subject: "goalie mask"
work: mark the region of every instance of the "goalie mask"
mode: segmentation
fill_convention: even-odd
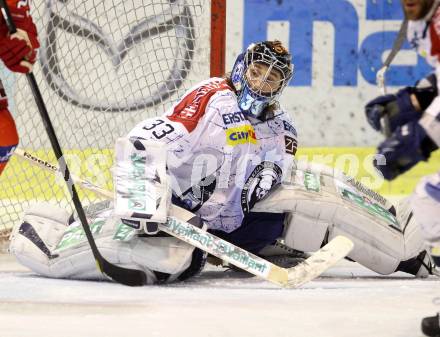
[[[293,74],[293,66],[291,63],[291,56],[287,50],[283,47],[280,41],[265,41],[250,45],[245,52],[238,56],[231,73],[231,80],[237,92],[238,98],[238,104],[243,113],[249,116],[261,119],[264,111],[268,106],[276,101],[291,78]]]

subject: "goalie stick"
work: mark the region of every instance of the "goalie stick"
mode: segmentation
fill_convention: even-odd
[[[408,20],[405,18],[401,25],[397,36],[393,44],[392,50],[386,59],[383,65],[379,70],[376,75],[376,81],[382,95],[386,95],[387,93],[386,85],[385,80],[385,74],[392,62],[395,57],[401,48],[405,40],[408,24]],[[382,128],[381,128],[383,133],[387,138],[391,136],[389,118],[386,114],[380,120]]]
[[[83,209],[77,193],[76,188],[71,178],[70,171],[65,160],[59,143],[44,102],[37,83],[32,72],[28,72],[26,76],[36,103],[44,125],[60,167],[64,169],[64,178],[87,239],[97,264],[98,269],[103,273],[117,282],[131,286],[137,286],[144,285],[146,281],[146,275],[143,271],[139,270],[123,268],[107,261],[100,253],[97,248]],[[8,30],[11,35],[17,32],[16,26],[12,19],[8,6],[5,0],[0,0],[1,11],[6,23]]]
[[[256,276],[283,287],[298,287],[314,279],[347,255],[353,247],[353,242],[347,238],[342,236],[338,236],[331,240],[329,243],[313,254],[303,262],[291,268],[282,268],[228,242],[189,223],[178,218],[176,215],[184,213],[193,215],[192,213],[177,206],[171,204],[170,215],[166,223],[158,225],[160,230],[173,236],[246,271]],[[21,149],[16,149],[14,155],[44,169],[55,173],[59,172],[58,167],[31,154]],[[114,199],[113,192],[107,190],[79,177],[72,175],[72,179],[82,187],[108,199]]]

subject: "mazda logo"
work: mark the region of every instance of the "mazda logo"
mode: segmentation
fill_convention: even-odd
[[[171,96],[182,84],[190,70],[194,52],[194,24],[190,10],[184,0],[171,0],[165,5],[161,5],[163,12],[138,18],[138,12],[134,13],[136,23],[128,27],[125,33],[118,17],[105,25],[106,31],[96,23],[73,12],[68,1],[48,1],[46,12],[48,21],[40,53],[40,60],[44,77],[52,89],[66,102],[88,110],[111,112],[131,111],[144,109],[162,102]],[[156,55],[155,51],[160,52],[163,34],[170,32],[171,40],[165,48],[172,50],[172,57],[155,56],[153,61],[146,55]],[[160,69],[160,76],[153,72],[147,73],[144,68],[151,62],[167,63],[167,69]],[[103,67],[100,62],[111,62],[118,84],[106,79],[105,75],[108,69]],[[60,31],[68,36],[63,42],[68,46],[61,46],[59,39]],[[153,85],[145,81],[145,76],[153,76]],[[79,60],[90,69],[86,74]],[[125,67],[131,68],[131,78],[126,74]],[[83,44],[87,43],[87,48],[75,46],[76,42]],[[107,11],[116,9],[106,7],[102,14],[107,16]],[[115,39],[112,30],[120,35],[120,40]],[[139,48],[146,41],[150,48]],[[89,53],[92,48],[100,49]],[[104,7],[95,3],[96,8]],[[105,83],[105,91],[100,82]],[[128,16],[129,12],[120,15]],[[116,90],[112,87],[120,85]],[[110,93],[106,92],[110,86]]]

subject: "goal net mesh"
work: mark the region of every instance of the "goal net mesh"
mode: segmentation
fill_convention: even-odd
[[[31,12],[38,29],[41,46],[34,72],[60,143],[72,173],[108,189],[113,188],[110,170],[113,164],[113,148],[116,138],[124,135],[141,120],[163,113],[189,88],[200,80],[209,76],[210,4],[209,0],[62,0],[36,0],[31,3]],[[49,201],[71,210],[72,206],[68,192],[61,177],[57,177],[14,156],[0,178],[0,234],[7,236],[8,230],[19,221],[24,210],[33,203],[40,201]],[[9,97],[9,107],[15,119],[20,137],[19,147],[43,159],[55,164],[56,160],[25,76],[12,74],[1,68],[0,76]],[[79,188],[79,194],[84,206],[100,199],[95,194]]]

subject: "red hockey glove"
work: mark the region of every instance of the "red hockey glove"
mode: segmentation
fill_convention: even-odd
[[[32,70],[32,65],[36,60],[36,50],[40,46],[38,41],[36,28],[29,13],[29,6],[25,6],[20,8],[10,8],[10,11],[17,28],[17,32],[11,36],[9,35],[6,24],[2,18],[0,21],[0,58],[11,71],[25,73]]]

